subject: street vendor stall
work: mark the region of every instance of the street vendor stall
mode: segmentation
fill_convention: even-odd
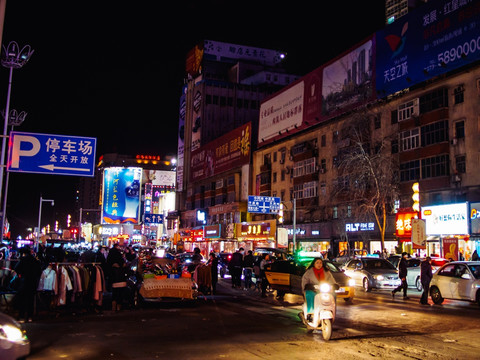
[[[182,273],[175,259],[159,258],[150,253],[141,253],[139,257],[138,275],[139,281],[137,285],[138,292],[144,300],[162,300],[166,298],[183,299],[196,299],[198,291],[197,286],[190,273]]]

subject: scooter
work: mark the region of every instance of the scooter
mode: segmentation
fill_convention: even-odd
[[[314,310],[313,314],[308,314],[306,301],[304,302],[301,313],[299,314],[302,321],[308,329],[308,331],[321,330],[322,334],[324,340],[328,341],[331,337],[333,329],[333,323],[335,319],[336,309],[336,299],[334,293],[339,287],[337,284],[331,285],[327,283],[322,283],[318,285],[314,285],[312,290],[317,292],[314,299]]]

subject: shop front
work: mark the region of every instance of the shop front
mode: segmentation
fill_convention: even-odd
[[[243,222],[235,224],[235,231],[237,242],[237,248],[243,247],[245,251],[252,250],[252,251],[259,247],[270,247],[274,248],[276,245],[276,220],[266,220],[262,221]]]
[[[284,225],[283,228],[287,229],[288,237],[288,251],[293,253],[293,246],[294,232],[295,234],[295,247],[297,251],[312,254],[326,256],[328,251],[331,250],[332,227],[330,222],[324,222],[320,223],[304,223],[296,225],[294,230],[293,225]]]
[[[477,251],[477,254],[480,254],[480,202],[474,202],[470,204],[470,235],[471,233],[470,242],[466,245],[470,246],[465,250],[465,259],[470,260],[468,249],[472,255],[474,251]]]
[[[119,242],[121,246],[131,244],[131,240],[134,233],[134,229],[133,224],[103,224],[99,225],[93,225],[93,240],[98,243],[105,246],[111,247],[115,243]]]
[[[468,202],[460,203],[422,207],[421,214],[422,219],[425,220],[425,230],[427,238],[427,256],[438,256],[453,260],[466,259],[470,259],[473,251],[474,242],[470,240],[469,229]]]
[[[420,213],[410,208],[406,209],[399,209],[396,214],[395,229],[395,234],[398,239],[399,246],[396,250],[396,253],[405,252],[411,254],[415,253],[419,256],[426,256],[426,241],[425,224],[424,220],[419,219]]]

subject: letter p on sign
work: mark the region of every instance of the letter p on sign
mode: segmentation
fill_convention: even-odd
[[[40,142],[37,138],[31,136],[25,135],[16,135],[13,139],[11,158],[11,163],[10,167],[18,169],[20,167],[19,163],[22,156],[29,157],[35,156],[39,152],[41,147]]]

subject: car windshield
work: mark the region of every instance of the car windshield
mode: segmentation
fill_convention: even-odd
[[[394,266],[389,262],[387,260],[379,259],[371,259],[367,260],[363,260],[364,268],[368,270],[374,270],[383,269],[392,270],[396,270]]]
[[[469,267],[472,273],[476,279],[480,279],[480,265],[476,264],[470,264]]]
[[[334,273],[341,272],[341,270],[335,265],[331,262],[327,261],[324,261],[324,266],[328,268],[328,270],[329,270]]]

